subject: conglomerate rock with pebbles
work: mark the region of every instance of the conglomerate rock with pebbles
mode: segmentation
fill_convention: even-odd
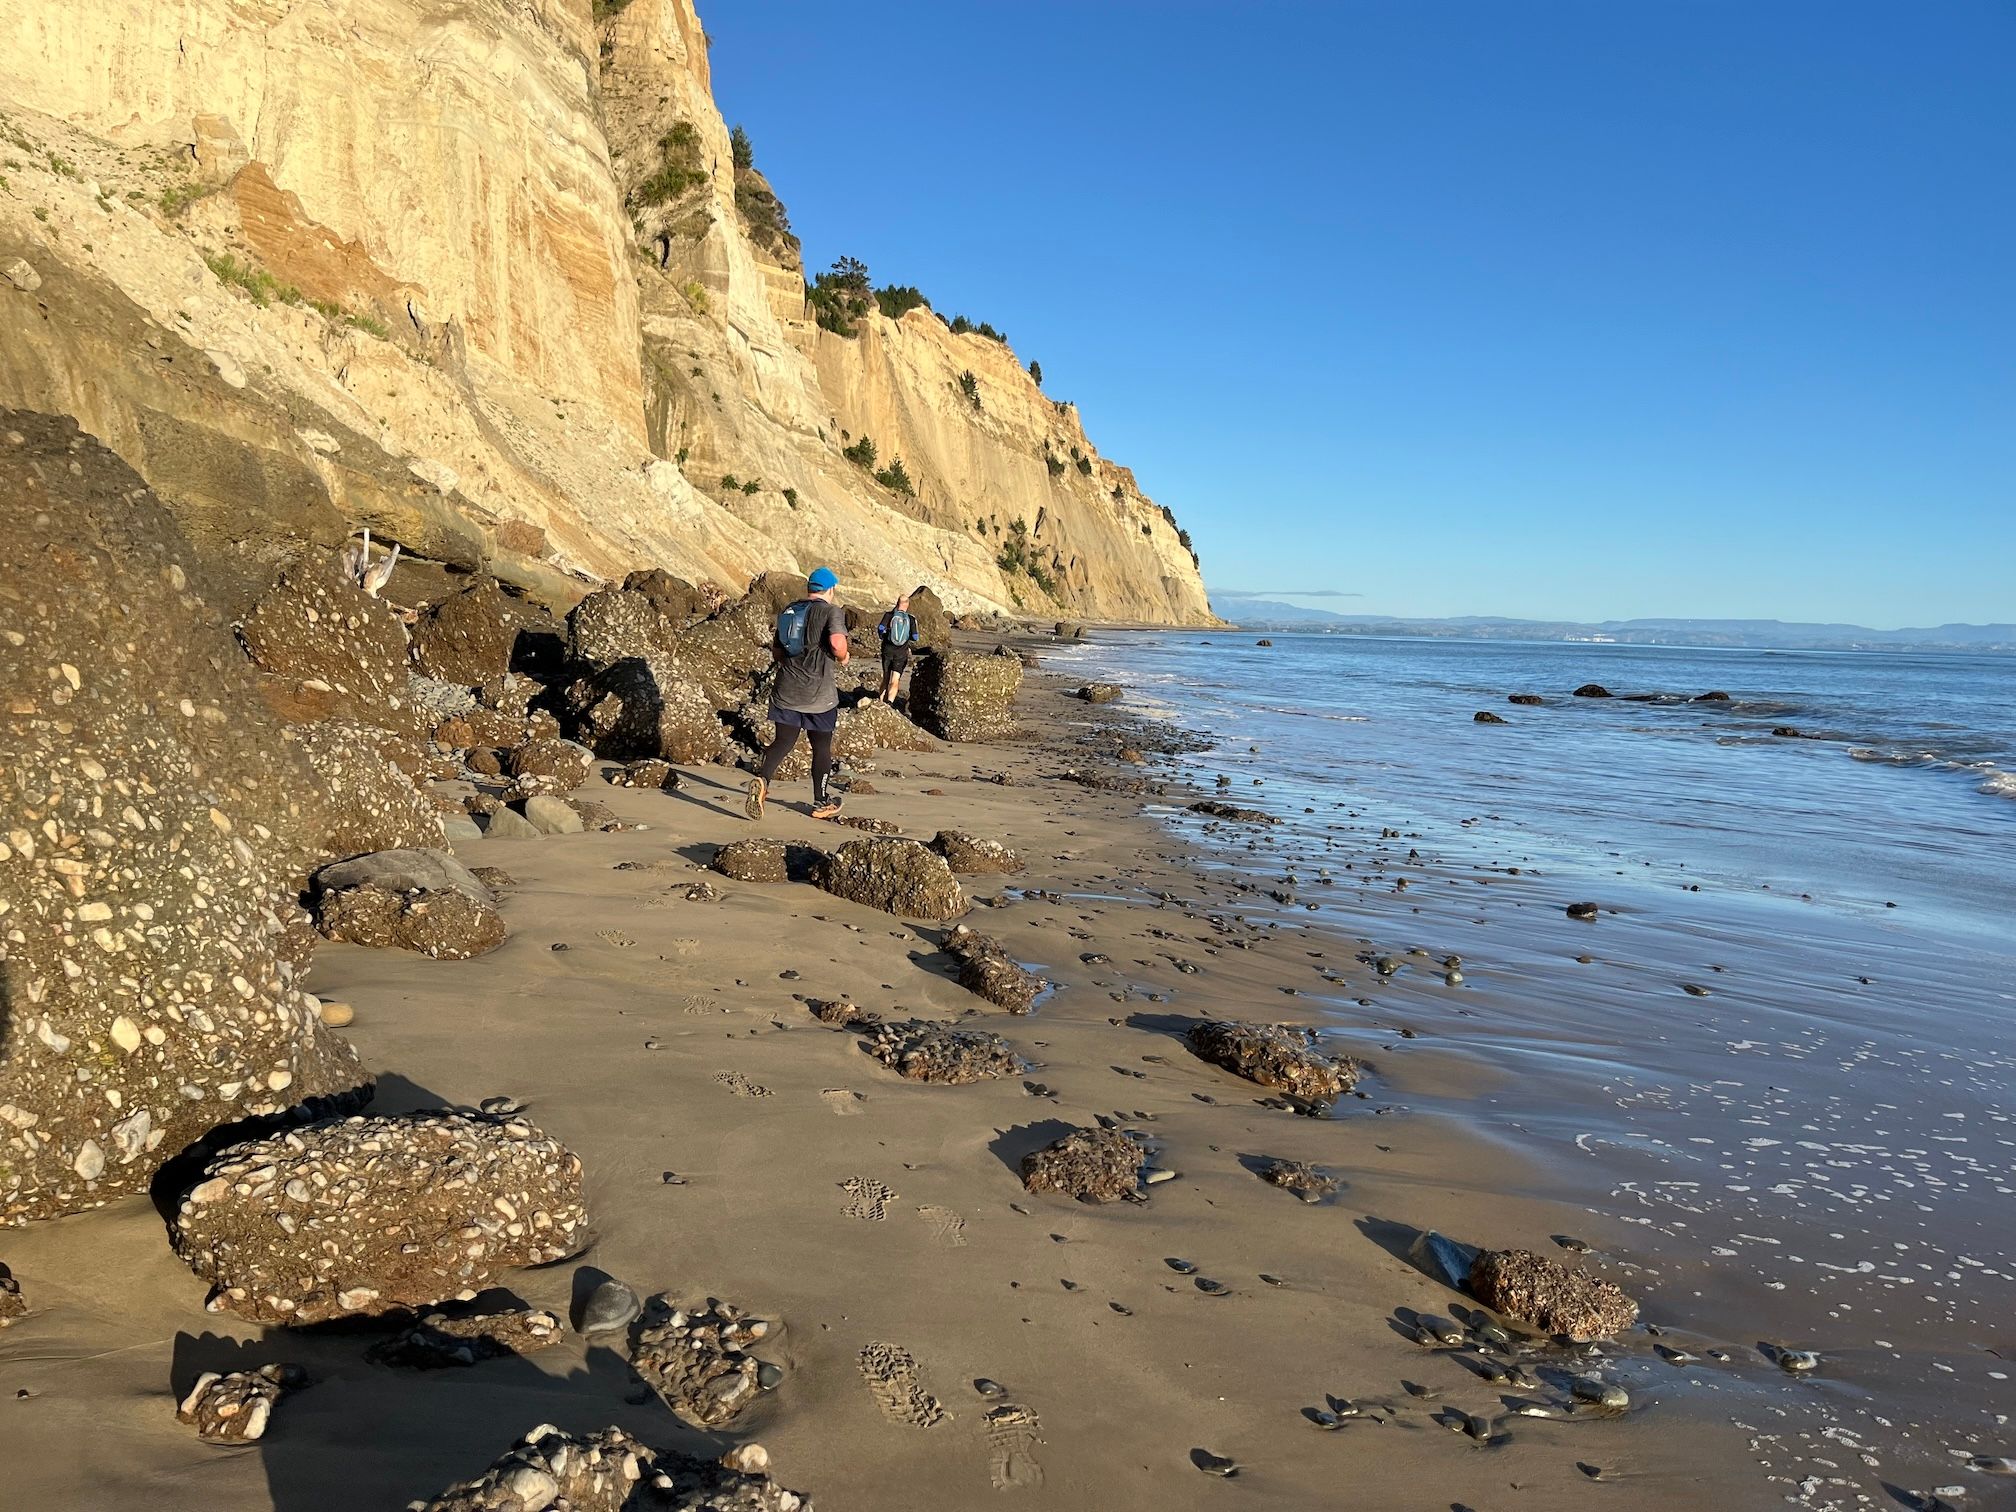
[[[347,1044],[324,1028],[297,978],[313,935],[297,930],[296,880],[314,862],[320,787],[305,758],[286,742],[171,518],[128,466],[66,419],[0,410],[0,1224],[78,1211],[145,1188],[161,1163],[222,1123],[287,1112],[307,1100],[363,1088],[370,1080]]]
[[[457,1484],[432,1499],[409,1503],[407,1512],[812,1512],[812,1498],[780,1487],[765,1472],[769,1458],[757,1444],[742,1444],[718,1461],[701,1460],[672,1449],[655,1450],[614,1426],[595,1434],[576,1435],[542,1424],[478,1478]]]
[[[821,858],[815,878],[826,892],[903,917],[948,920],[966,912],[969,904],[945,860],[916,841],[890,837],[876,837],[849,841]]]
[[[769,1333],[769,1324],[732,1305],[710,1298],[702,1307],[682,1308],[663,1295],[652,1298],[634,1331],[629,1363],[675,1413],[697,1428],[717,1428],[732,1422],[764,1388],[765,1368],[747,1350]]]
[[[214,1442],[248,1442],[262,1438],[269,1425],[272,1411],[284,1392],[306,1385],[305,1373],[290,1364],[271,1364],[252,1370],[227,1373],[204,1372],[177,1406],[177,1420],[195,1427],[200,1438]]]
[[[1480,1302],[1504,1315],[1550,1333],[1582,1343],[1609,1337],[1633,1325],[1639,1306],[1616,1285],[1523,1249],[1483,1252],[1472,1262],[1467,1279],[1468,1289]]]
[[[932,1021],[914,1019],[877,1024],[862,1045],[865,1052],[910,1081],[959,1085],[1016,1075],[1022,1067],[1002,1037],[987,1031],[964,1029]]]
[[[1076,1128],[1045,1147],[1024,1156],[1020,1164],[1024,1187],[1031,1192],[1053,1192],[1086,1201],[1104,1203],[1129,1197],[1138,1191],[1144,1158],[1142,1147],[1120,1130],[1101,1128]]]
[[[957,977],[961,985],[974,994],[1012,1013],[1027,1014],[1048,984],[1044,979],[1021,966],[998,939],[958,924],[946,935],[943,947],[958,963]]]
[[[620,761],[656,758],[683,763],[709,762],[722,751],[726,738],[714,700],[677,657],[656,651],[648,656],[630,657],[612,663],[568,686],[564,694],[569,734],[601,758]]]
[[[1258,1024],[1227,1020],[1201,1022],[1190,1029],[1186,1042],[1198,1057],[1257,1084],[1275,1088],[1311,1102],[1329,1102],[1353,1089],[1359,1071],[1355,1062],[1345,1057],[1334,1057],[1314,1048],[1314,1036],[1309,1030],[1274,1024]]]
[[[959,875],[1010,874],[1020,872],[1024,864],[1020,854],[1000,841],[977,837],[962,831],[940,830],[930,843],[930,848],[943,856],[954,873]]]
[[[175,1251],[213,1288],[210,1305],[262,1323],[302,1325],[471,1298],[503,1270],[560,1259],[578,1247],[586,1227],[579,1158],[524,1120],[448,1112],[339,1119],[236,1145],[211,1160],[180,1200],[170,1224]]]
[[[508,930],[491,891],[446,850],[405,849],[361,855],[320,869],[314,876],[316,926],[325,937],[373,948],[401,948],[439,959],[461,960],[487,953],[502,943]]]
[[[950,741],[984,741],[1005,739],[1014,733],[1013,702],[1023,676],[1022,662],[1015,653],[1003,651],[981,655],[946,650],[916,658],[910,697],[913,718],[928,732]]]
[[[445,843],[440,811],[383,752],[384,731],[352,723],[328,721],[288,728],[286,738],[301,749],[314,773],[324,801],[317,806],[322,821],[313,837],[318,852],[339,859],[374,851],[439,848]]]
[[[435,603],[417,620],[412,637],[416,662],[431,676],[466,687],[474,687],[507,671],[556,668],[563,650],[562,626],[542,607],[507,591],[495,579],[484,577]]]
[[[322,708],[324,714],[410,733],[418,730],[418,713],[409,697],[408,646],[405,628],[390,605],[371,597],[339,574],[332,557],[305,556],[284,571],[247,614],[239,631],[243,645],[255,664],[305,690],[307,706]]]

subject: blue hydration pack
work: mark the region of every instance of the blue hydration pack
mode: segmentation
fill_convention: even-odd
[[[807,625],[813,601],[806,599],[792,604],[779,614],[776,629],[776,639],[790,658],[795,659],[805,655],[807,648]]]
[[[900,647],[906,645],[911,641],[914,631],[914,622],[912,617],[907,611],[893,610],[888,618],[888,629],[887,640],[891,645]]]

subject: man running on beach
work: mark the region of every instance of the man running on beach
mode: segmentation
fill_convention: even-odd
[[[892,706],[896,703],[903,674],[909,664],[917,634],[916,620],[909,610],[913,593],[900,595],[894,607],[884,614],[878,626],[878,632],[882,641],[880,657],[883,676],[882,700]],[[919,593],[925,591],[921,587],[912,592]]]
[[[758,775],[747,784],[745,810],[751,820],[761,819],[770,781],[804,732],[810,741],[815,819],[829,819],[841,812],[840,798],[827,792],[838,709],[836,668],[850,659],[844,613],[832,600],[838,577],[823,565],[808,575],[807,597],[794,603],[779,615],[771,649],[776,674],[768,716],[776,734],[764,753]]]

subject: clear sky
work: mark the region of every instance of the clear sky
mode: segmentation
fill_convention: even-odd
[[[1343,612],[1595,619],[1644,615],[1842,620],[1880,626],[2016,619],[2016,5],[2007,0],[1251,0],[854,0],[701,0],[722,111],[746,126],[816,269],[844,253],[865,259],[876,281],[917,284],[940,310],[992,321],[1082,411],[1091,437],[1192,531],[1214,589],[1363,595],[1317,602]]]

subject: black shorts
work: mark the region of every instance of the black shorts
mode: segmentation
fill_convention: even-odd
[[[900,673],[906,669],[910,662],[913,648],[908,644],[897,646],[885,644],[880,651],[881,662],[885,676]]]
[[[814,713],[786,709],[773,705],[768,712],[772,724],[779,727],[794,727],[808,732],[833,733],[837,727],[838,708]]]

